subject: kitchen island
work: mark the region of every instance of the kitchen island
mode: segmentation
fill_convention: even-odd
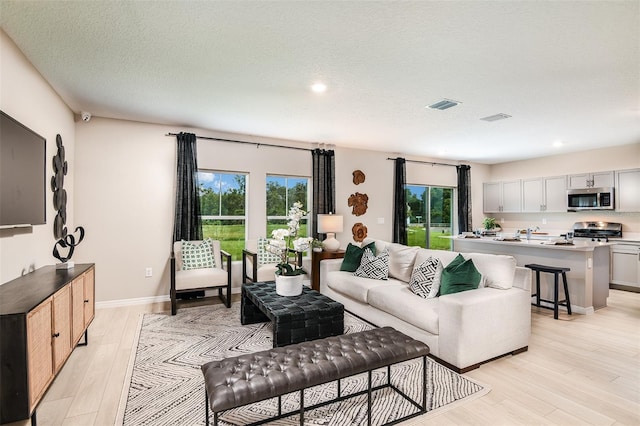
[[[502,240],[490,237],[476,238],[468,238],[452,237],[454,251],[465,253],[483,253],[511,255],[516,259],[518,267],[528,264],[541,264],[550,266],[567,267],[571,269],[567,275],[572,311],[579,314],[589,314],[600,308],[606,307],[609,290],[610,248],[612,243],[574,240],[574,245],[551,245],[552,241],[537,239],[514,241],[508,239]],[[542,298],[553,300],[553,275],[542,273],[540,277]],[[535,274],[532,280],[532,293],[535,293]],[[562,285],[560,291],[562,295]]]

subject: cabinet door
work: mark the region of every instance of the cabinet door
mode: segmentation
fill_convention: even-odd
[[[71,287],[67,285],[53,296],[53,349],[54,373],[57,373],[71,352]]]
[[[94,298],[95,290],[95,269],[92,268],[83,275],[84,295],[84,330],[88,327],[95,315],[95,302]]]
[[[631,286],[640,287],[640,245],[634,246],[630,245],[619,249],[613,248],[611,258],[611,282],[615,284],[627,285]]]
[[[489,213],[500,212],[501,202],[501,184],[498,182],[494,182],[490,183],[483,183],[483,211]]]
[[[617,172],[617,184],[615,196],[616,202],[616,211],[625,212],[640,212],[640,169],[635,169],[631,170],[623,170]]]
[[[84,327],[85,323],[84,316],[84,281],[83,276],[81,276],[72,281],[71,285],[72,297],[72,336],[74,345],[79,341],[85,329]]]
[[[539,212],[544,210],[543,191],[543,178],[533,178],[531,179],[523,179],[522,184],[522,198],[523,202],[522,209],[523,212]]]
[[[52,297],[42,303],[27,315],[27,326],[29,393],[29,402],[31,412],[42,396],[53,375],[52,324]]]
[[[521,212],[522,210],[521,203],[522,199],[521,194],[521,180],[515,181],[508,181],[502,182],[502,212]]]
[[[605,172],[596,172],[591,174],[592,187],[598,188],[603,187],[614,187],[614,171],[607,171]]]
[[[544,200],[544,212],[567,212],[567,206],[566,176],[560,176],[556,177],[548,177],[544,179],[544,191],[545,195]]]
[[[585,173],[581,174],[567,175],[567,189],[581,189],[585,188],[590,187],[590,181],[591,179],[589,173]]]

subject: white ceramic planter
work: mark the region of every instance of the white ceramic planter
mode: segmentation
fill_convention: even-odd
[[[301,275],[290,276],[286,276],[276,275],[276,293],[281,296],[297,296],[302,293],[303,279],[304,275],[300,274]]]

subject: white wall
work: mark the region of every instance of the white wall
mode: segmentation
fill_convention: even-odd
[[[53,233],[53,223],[56,213],[53,207],[53,194],[48,187],[48,180],[53,174],[51,158],[57,153],[56,135],[60,134],[64,143],[69,169],[64,185],[68,195],[67,210],[67,227],[72,230],[75,226],[74,207],[76,199],[74,188],[75,161],[74,157],[75,145],[74,117],[72,112],[24,56],[7,35],[0,29],[0,109],[47,140],[46,147],[47,186],[46,195],[46,224],[15,230],[8,229],[0,230],[0,283],[5,283],[33,269],[58,262],[51,254],[56,240]]]

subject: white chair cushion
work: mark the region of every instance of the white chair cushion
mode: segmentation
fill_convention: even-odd
[[[263,265],[257,268],[257,282],[271,281],[275,280],[275,273],[277,269],[276,264],[271,264],[267,265]]]
[[[180,270],[176,271],[176,290],[185,290],[197,288],[201,288],[227,285],[228,276],[227,271],[217,268],[198,268],[200,269],[184,270]]]
[[[413,294],[407,286],[383,287],[378,287],[370,289],[368,293],[368,304],[390,314],[412,325],[435,335],[439,334],[439,298],[424,299]]]

